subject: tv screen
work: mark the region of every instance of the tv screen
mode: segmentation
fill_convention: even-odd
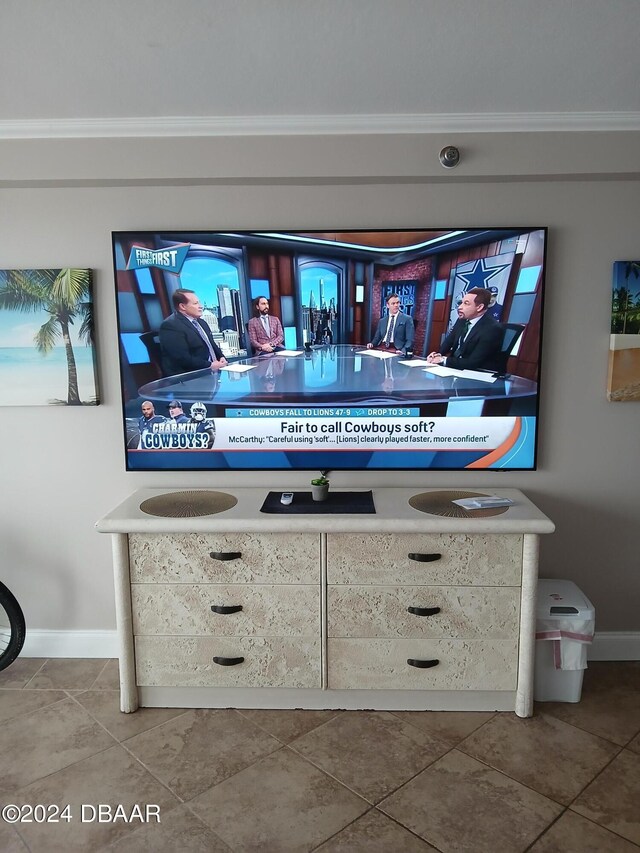
[[[112,233],[127,470],[390,470],[535,469],[536,459],[546,228],[484,228],[324,231],[141,231]]]

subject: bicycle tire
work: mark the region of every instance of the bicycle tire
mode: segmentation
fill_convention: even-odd
[[[24,644],[26,629],[24,616],[19,604],[8,588],[0,582],[0,670],[7,668],[18,656]]]

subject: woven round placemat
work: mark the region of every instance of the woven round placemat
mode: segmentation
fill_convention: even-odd
[[[476,497],[485,497],[487,493],[481,493],[466,491],[445,490],[439,491],[426,492],[415,495],[408,501],[410,506],[419,511],[437,516],[463,518],[484,518],[499,515],[507,511],[508,507],[499,507],[475,510],[469,511],[451,501],[455,500]]]
[[[218,513],[229,509],[237,504],[237,498],[224,492],[192,490],[161,495],[149,499],[140,504],[140,510],[147,514],[162,517],[175,518],[204,516]]]

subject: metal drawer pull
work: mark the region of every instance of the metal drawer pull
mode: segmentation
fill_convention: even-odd
[[[441,612],[441,607],[430,607],[426,608],[422,607],[413,607],[411,606],[407,608],[408,612],[414,615],[423,617],[430,616],[434,615]]]
[[[240,559],[242,555],[242,552],[210,552],[210,558],[221,561],[230,561]]]
[[[225,657],[213,656],[213,662],[219,665],[224,666],[234,666],[242,663],[246,659],[243,657]]]
[[[421,553],[409,553],[407,557],[411,560],[419,562],[432,562],[440,560],[442,556],[440,553],[423,554]]]
[[[438,665],[440,661],[437,659],[429,660],[407,659],[408,665],[418,668],[430,668],[434,667]]]
[[[242,605],[229,606],[217,605],[211,605],[211,611],[218,614],[231,614],[236,613],[242,611],[243,607]]]

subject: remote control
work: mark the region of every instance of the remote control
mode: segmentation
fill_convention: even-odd
[[[286,493],[282,493],[280,501],[283,505],[289,505],[292,503],[293,497],[293,493],[284,492]]]

